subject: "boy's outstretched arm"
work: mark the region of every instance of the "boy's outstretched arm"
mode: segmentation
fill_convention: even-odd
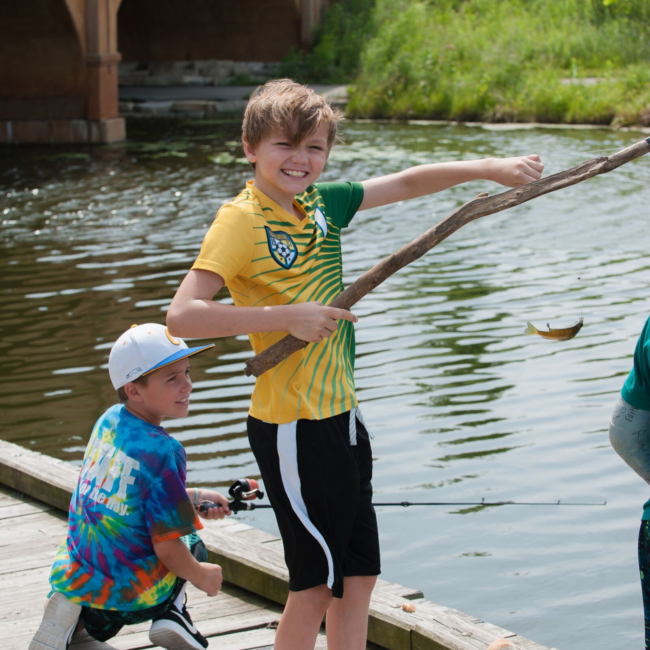
[[[544,166],[537,154],[527,156],[508,158],[492,158],[470,161],[427,164],[413,167],[397,173],[364,181],[364,198],[359,209],[363,210],[435,193],[462,183],[475,180],[490,180],[508,187],[516,187],[540,179]]]
[[[338,320],[342,319],[357,322],[357,317],[347,310],[324,306],[319,302],[313,302],[263,307],[240,307],[216,302],[212,300],[225,283],[219,274],[208,271],[195,269],[190,271],[181,284],[167,312],[167,325],[172,336],[193,338],[211,338],[271,331],[285,331],[302,340],[313,342],[321,341],[338,328]]]

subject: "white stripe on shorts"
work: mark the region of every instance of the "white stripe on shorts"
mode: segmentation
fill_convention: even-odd
[[[349,438],[351,447],[357,445],[356,420],[356,414],[359,407],[353,407],[349,413]]]
[[[307,530],[320,544],[326,556],[328,567],[328,573],[327,586],[332,589],[334,578],[334,570],[332,554],[325,540],[320,532],[309,518],[306,506],[301,494],[301,485],[298,471],[297,454],[297,442],[296,438],[297,422],[278,425],[277,436],[277,448],[281,475],[284,488],[294,511]]]

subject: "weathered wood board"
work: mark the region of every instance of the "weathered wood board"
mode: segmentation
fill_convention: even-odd
[[[41,620],[49,588],[48,578],[56,550],[65,537],[68,527],[60,512],[30,499],[21,499],[22,495],[0,486],[0,533],[5,543],[0,554],[0,647],[4,650],[24,650],[28,645]],[[194,622],[206,637],[219,637],[214,643],[221,649],[242,650],[273,646],[276,625],[281,613],[281,606],[233,585],[227,585],[215,599],[190,586],[188,590],[188,607]],[[148,638],[149,623],[125,627],[118,636],[106,643],[96,642],[84,632],[75,635],[70,648],[76,650],[130,650],[153,647]],[[33,532],[35,526],[48,530],[48,534],[32,535],[26,544],[21,530],[22,523]],[[6,525],[12,524],[11,535],[5,535]]]
[[[66,463],[0,440],[0,483],[21,492],[23,496],[0,489],[0,585],[0,603],[10,607],[17,619],[34,621],[29,609],[20,609],[19,601],[33,609],[39,598],[45,596],[49,569],[46,544],[50,544],[52,557],[66,530],[65,518],[71,494],[76,484],[78,469]],[[489,644],[499,638],[506,638],[512,642],[514,650],[549,650],[544,646],[459,611],[427,601],[419,590],[379,580],[372,597],[369,620],[369,640],[389,650],[485,650]],[[281,539],[253,528],[234,518],[218,522],[208,522],[201,535],[209,552],[209,560],[221,564],[225,581],[234,589],[239,586],[240,601],[244,591],[283,605],[288,595],[288,574],[284,560]],[[264,627],[278,618],[281,609],[271,603],[249,610],[243,605],[226,604],[226,591],[211,601],[192,588],[192,601],[202,622],[200,628],[205,635],[219,636],[219,648],[259,648],[272,645],[273,631]],[[145,648],[147,641],[145,628],[134,626],[122,635],[132,640],[115,640],[103,645],[80,640],[73,648],[86,650]],[[27,647],[29,634],[12,637],[12,646],[0,645],[8,650]],[[235,623],[217,613],[222,604],[226,608],[233,608]],[[0,640],[13,629],[0,618]],[[401,606],[410,600],[417,607],[414,613],[405,612]],[[26,554],[21,554],[14,543],[19,537]],[[226,638],[245,645],[227,645]],[[20,587],[20,600],[16,601],[16,586]],[[49,510],[43,502],[57,509]],[[39,500],[35,504],[29,497]]]

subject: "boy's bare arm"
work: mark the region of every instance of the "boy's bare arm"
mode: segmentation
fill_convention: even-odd
[[[196,587],[210,596],[216,596],[221,586],[222,578],[222,571],[220,566],[208,563],[201,563],[196,560],[182,540],[177,538],[154,544],[154,550],[158,558],[171,573],[191,583]]]
[[[474,180],[491,180],[508,187],[516,187],[539,179],[544,167],[538,155],[509,158],[492,158],[473,161],[468,161],[428,164],[410,168],[398,173],[364,181],[364,198],[359,209],[363,210],[435,193],[459,184]]]
[[[201,518],[211,520],[216,520],[221,519],[232,514],[229,507],[229,502],[227,498],[215,491],[206,489],[192,488],[187,488],[187,493],[190,501],[199,503],[206,501],[217,504],[205,511],[199,511],[198,513]]]
[[[211,338],[271,331],[285,331],[302,340],[317,342],[324,339],[337,329],[338,325],[337,321],[341,319],[357,322],[357,317],[345,310],[324,306],[319,302],[314,302],[262,307],[239,307],[216,302],[212,299],[224,285],[223,279],[218,274],[202,270],[191,270],[181,284],[171,304],[167,314],[167,325],[172,335],[191,338]]]

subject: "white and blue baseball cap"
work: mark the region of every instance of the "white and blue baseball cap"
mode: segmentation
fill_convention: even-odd
[[[171,364],[181,359],[198,354],[214,346],[214,344],[200,347],[189,348],[182,339],[172,337],[165,326],[158,324],[148,323],[141,325],[134,325],[117,339],[111,350],[109,357],[109,374],[113,385],[116,390],[131,382],[160,368]]]

